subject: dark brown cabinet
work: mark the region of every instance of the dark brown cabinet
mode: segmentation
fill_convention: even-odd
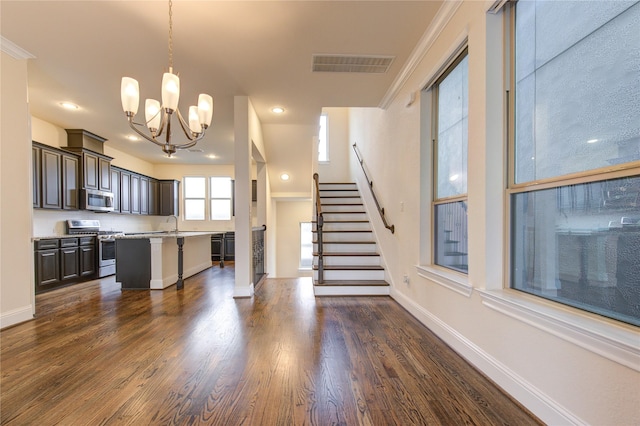
[[[46,240],[36,241],[35,246],[35,263],[36,293],[45,289],[56,286],[60,281],[60,269],[59,240]]]
[[[160,206],[160,215],[165,216],[173,215],[178,216],[179,214],[179,181],[175,180],[159,180]]]
[[[51,289],[88,280],[93,278],[97,269],[96,248],[95,237],[91,236],[40,240],[35,242],[35,275],[36,279],[35,288],[37,294]]]
[[[140,214],[145,215],[149,215],[149,178],[145,176],[140,176]]]
[[[66,238],[60,240],[60,280],[65,280],[74,279],[79,277],[79,257],[78,238]]]
[[[148,215],[158,215],[159,211],[159,183],[156,179],[150,178],[149,181],[148,204]]]
[[[41,208],[41,147],[33,145],[32,148],[32,171],[33,193],[33,208]]]
[[[77,156],[69,154],[62,154],[62,197],[63,209],[79,209],[79,159]]]
[[[111,171],[111,191],[114,195],[114,212],[120,212],[121,184],[121,177],[120,170],[112,166]]]
[[[41,207],[49,209],[62,209],[61,168],[61,161],[62,155],[58,152],[43,148],[42,147],[41,152]]]
[[[120,173],[121,178],[120,193],[120,211],[123,213],[131,213],[131,173],[123,170],[121,170]]]
[[[81,158],[81,164],[82,184],[83,188],[111,192],[111,163],[112,157],[107,156],[81,147],[68,146],[63,149],[78,154]]]
[[[224,261],[229,261],[227,260],[234,261],[235,259],[235,232],[226,232],[224,235]]]
[[[140,186],[140,175],[132,173],[131,176],[131,188],[130,192],[131,196],[131,214],[140,214],[141,212],[140,205],[141,207]]]

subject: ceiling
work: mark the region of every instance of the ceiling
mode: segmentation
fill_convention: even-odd
[[[286,169],[294,176],[308,173],[308,162],[281,153],[300,151],[296,144],[307,144],[309,154],[322,107],[378,107],[407,62],[442,3],[437,1],[173,1],[173,65],[181,80],[180,110],[186,115],[188,106],[196,103],[198,92],[214,96],[214,115],[212,126],[197,147],[201,152],[178,151],[175,159],[167,159],[158,147],[148,142],[130,142],[125,136],[132,134],[121,108],[120,83],[122,75],[139,80],[141,105],[145,98],[159,98],[161,77],[168,67],[168,1],[16,1],[2,0],[0,4],[2,37],[33,55],[28,67],[30,109],[34,116],[64,128],[81,128],[106,138],[112,147],[153,163],[234,164],[233,96],[249,96],[262,124],[270,129],[264,140],[267,162],[279,165],[270,174]],[[312,72],[313,54],[366,55],[394,56],[394,60],[386,74]],[[309,129],[309,137],[303,132],[285,132],[281,138],[277,129],[286,129],[288,125]],[[68,100],[80,106],[75,112],[62,109],[58,103]],[[279,115],[270,112],[273,106],[282,106],[286,111]],[[276,188],[271,190],[296,191],[295,187]],[[308,189],[308,179],[304,179],[304,189]]]

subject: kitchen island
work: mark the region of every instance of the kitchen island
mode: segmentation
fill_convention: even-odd
[[[122,289],[149,289],[162,290],[212,266],[210,246],[211,236],[217,232],[155,232],[131,234],[116,237],[116,282],[121,283]],[[179,274],[179,257],[182,257],[182,274]]]

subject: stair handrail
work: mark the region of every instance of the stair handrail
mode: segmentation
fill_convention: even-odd
[[[383,207],[381,207],[379,203],[373,188],[373,181],[369,179],[365,169],[364,162],[359,155],[356,143],[353,144],[353,149],[360,164],[364,174],[366,180],[377,208],[380,215],[385,228],[389,229],[393,235],[395,231],[395,227],[393,224],[389,225],[386,219],[385,215],[385,211]]]
[[[316,213],[316,218],[317,242],[318,250],[317,248],[318,258],[318,283],[324,283],[323,244],[323,217],[319,185],[319,177],[318,173],[314,173],[313,178],[315,182]]]

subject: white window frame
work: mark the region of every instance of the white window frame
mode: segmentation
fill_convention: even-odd
[[[311,271],[313,267],[313,226],[312,222],[301,222],[299,227],[300,231],[300,247],[299,254],[300,252],[299,261],[299,270],[304,271]],[[311,258],[311,262],[308,266],[302,264],[302,259],[303,237],[303,225],[308,224],[310,230],[309,235],[311,236],[310,240],[311,244],[310,243],[312,254]]]
[[[204,176],[199,175],[195,176],[183,176],[183,195],[184,217],[184,221],[194,222],[195,221],[201,221],[206,220],[207,216],[207,190],[208,186],[207,181],[208,179]],[[188,219],[187,216],[188,209],[187,208],[187,200],[203,200],[204,204],[203,219]],[[204,197],[187,197],[187,181],[190,179],[204,179]]]
[[[233,179],[228,176],[209,176],[208,181],[209,189],[207,193],[209,196],[208,202],[209,210],[209,220],[214,221],[231,220],[233,216]],[[213,219],[213,209],[211,203],[216,200],[229,200],[229,219]],[[230,193],[229,197],[216,197],[212,194],[213,188],[212,179],[219,179],[224,178],[229,179]]]
[[[329,120],[328,114],[322,113],[320,118],[318,140],[318,164],[328,164],[330,161],[330,153]],[[322,144],[323,146],[322,130],[324,126],[324,143],[325,157],[324,159],[320,159],[321,149]],[[323,127],[320,121],[324,121],[324,125]]]

